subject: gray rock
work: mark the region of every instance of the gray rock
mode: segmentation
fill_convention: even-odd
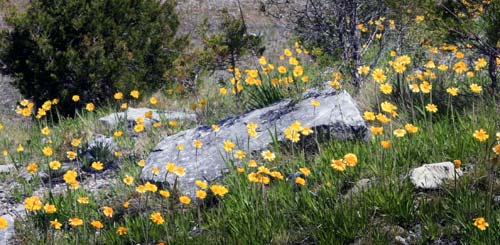
[[[117,125],[120,121],[122,122],[126,119],[129,125],[134,125],[137,118],[142,117],[144,118],[144,125],[149,126],[156,122],[163,120],[161,119],[171,120],[192,121],[196,121],[196,115],[193,113],[188,113],[172,111],[165,111],[146,108],[128,108],[125,112],[121,112],[113,113],[104,117],[99,118],[99,122],[104,125],[110,127]],[[145,118],[145,112],[153,111],[151,119]]]
[[[368,187],[369,188],[372,183],[372,180],[365,178],[363,178],[356,182],[354,186],[343,196],[346,198],[350,198],[354,195],[355,195],[361,191],[365,191]]]
[[[283,131],[297,120],[315,132],[307,137],[301,135],[301,142],[313,142],[314,134],[319,134],[318,138],[326,139],[332,137],[343,139],[359,138],[368,139],[369,131],[352,97],[346,92],[338,92],[329,87],[321,91],[314,89],[304,92],[302,101],[295,103],[288,99],[260,109],[254,110],[242,115],[225,119],[219,122],[220,131],[216,133],[208,126],[203,126],[183,131],[165,138],[155,147],[146,160],[146,166],[142,169],[141,179],[158,182],[164,182],[166,173],[165,162],[173,162],[186,169],[186,174],[177,181],[182,192],[193,196],[195,189],[195,180],[204,179],[211,181],[220,177],[227,168],[222,156],[227,155],[222,147],[224,140],[230,140],[236,144],[236,148],[259,155],[261,151],[274,143],[270,132],[276,135],[278,141],[284,141],[285,137]],[[258,124],[257,137],[251,139],[247,145],[248,134],[246,125],[251,122]],[[193,146],[193,140],[201,140],[204,146],[197,151]],[[186,148],[178,155],[177,144],[183,144]],[[320,106],[315,108],[310,104],[313,99],[320,102]],[[171,185],[174,181],[175,177],[170,174],[166,179]],[[152,175],[152,169],[156,166],[159,170],[159,175]]]
[[[455,169],[454,164],[450,162],[440,162],[442,163],[425,164],[421,167],[415,168],[410,171],[410,180],[417,188],[426,189],[438,189],[441,185],[444,180],[451,180],[455,178],[455,172],[457,178],[463,174],[460,169]]]
[[[3,165],[0,165],[0,173],[10,173],[10,172],[15,170],[15,166],[12,164],[7,164]]]
[[[0,244],[9,244],[9,240],[10,240],[15,236],[14,225],[14,217],[8,214],[0,216],[7,220],[8,224],[8,227],[5,229],[0,229]]]

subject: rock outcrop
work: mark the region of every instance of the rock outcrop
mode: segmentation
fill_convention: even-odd
[[[223,148],[223,142],[228,139],[236,144],[235,150],[240,149],[248,152],[259,153],[273,143],[273,135],[280,141],[285,141],[285,136],[283,131],[293,123],[299,121],[304,126],[310,127],[314,133],[306,137],[302,136],[301,142],[319,138],[316,134],[321,135],[320,139],[327,139],[331,137],[342,139],[361,138],[366,140],[369,136],[369,131],[354,100],[347,92],[339,92],[328,87],[320,91],[315,88],[305,92],[302,96],[302,100],[297,102],[287,99],[264,108],[255,110],[239,116],[228,118],[219,122],[220,131],[216,132],[209,126],[202,126],[180,132],[174,135],[168,136],[157,145],[147,158],[146,163],[141,175],[141,179],[159,182],[167,181],[171,184],[176,180],[172,173],[166,176],[165,163],[172,162],[186,169],[185,176],[178,178],[178,185],[183,192],[189,195],[194,195],[195,185],[195,180],[200,179],[212,181],[220,177],[227,168],[223,158],[226,154]],[[248,141],[247,123],[258,123],[257,136]],[[203,144],[202,149],[196,149],[193,145],[193,140],[200,140]],[[177,148],[178,143],[184,145],[185,149],[179,152]],[[321,104],[316,107],[310,104],[313,99]],[[151,172],[154,167],[158,168],[159,174],[155,175]]]

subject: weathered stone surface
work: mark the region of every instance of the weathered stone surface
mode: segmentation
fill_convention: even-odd
[[[151,125],[156,122],[159,122],[163,118],[167,120],[196,121],[196,115],[193,113],[188,113],[172,111],[165,111],[146,108],[128,108],[125,112],[121,112],[113,113],[104,117],[99,118],[99,122],[106,126],[113,126],[117,125],[120,121],[124,121],[125,116],[129,125],[135,125],[135,120],[139,117],[144,117],[144,125],[147,126]],[[152,119],[145,118],[145,113],[151,111],[152,111]]]
[[[0,165],[0,173],[9,173],[14,170],[15,170],[15,166],[12,164],[7,164],[3,165]]]
[[[194,194],[195,186],[194,182],[198,179],[205,179],[209,181],[219,178],[227,168],[221,156],[226,155],[222,147],[224,140],[231,140],[237,145],[236,149],[249,150],[253,152],[259,152],[274,142],[269,132],[277,134],[277,140],[284,141],[283,131],[294,122],[298,121],[314,130],[314,132],[325,136],[343,139],[359,137],[365,139],[369,138],[369,132],[352,97],[346,92],[337,92],[329,87],[321,91],[314,89],[308,91],[303,94],[302,101],[295,103],[290,100],[284,100],[264,108],[252,111],[242,115],[225,119],[219,122],[220,131],[216,133],[208,126],[202,126],[192,129],[183,131],[167,137],[157,145],[147,158],[147,163],[142,172],[141,179],[164,182],[166,173],[165,162],[173,162],[182,167],[186,167],[186,174],[178,180],[179,186],[183,192],[190,195]],[[248,137],[246,125],[251,122],[258,124],[257,137],[250,140],[247,146]],[[202,140],[203,147],[197,151],[193,146],[193,140]],[[186,147],[178,156],[177,144],[182,144]],[[310,104],[313,99],[320,102],[320,106],[315,108]],[[157,175],[153,175],[151,169],[156,166],[161,172]],[[174,181],[175,177],[170,174],[166,179],[171,185]],[[314,140],[314,134],[306,137]],[[301,141],[307,140],[302,136]]]
[[[410,172],[410,180],[417,188],[426,189],[438,189],[445,180],[455,179],[455,172],[457,178],[463,174],[460,169],[455,169],[453,163],[449,162],[440,162],[442,163],[425,164],[420,167],[412,169]]]

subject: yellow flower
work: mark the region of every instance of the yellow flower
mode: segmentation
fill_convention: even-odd
[[[337,160],[333,159],[331,161],[331,167],[336,170],[339,171],[345,171],[346,167],[345,163],[341,160]]]
[[[457,96],[458,94],[459,89],[456,87],[449,87],[451,88],[448,88],[447,87],[446,92],[452,96]]]
[[[384,83],[380,85],[380,90],[383,92],[381,93],[387,94],[391,94],[392,92],[392,85],[388,83]]]
[[[163,224],[164,222],[164,220],[160,212],[153,212],[150,216],[151,221],[156,224],[159,225]]]
[[[475,70],[478,71],[487,66],[487,62],[485,58],[480,58],[476,61],[475,66]]]
[[[462,163],[461,160],[457,159],[453,161],[454,165],[454,166],[456,169],[460,168]]]
[[[54,221],[50,221],[50,226],[53,228],[57,230],[61,229],[62,225],[57,219],[52,220]]]
[[[381,103],[381,107],[382,111],[390,113],[396,110],[397,110],[397,106],[396,106],[393,104],[389,102],[386,101]]]
[[[404,137],[405,133],[406,135],[406,130],[402,129],[397,129],[393,131],[393,134],[397,137]]]
[[[130,92],[130,96],[131,96],[136,99],[138,99],[140,95],[139,91],[137,90],[133,90]]]
[[[383,129],[385,128],[381,127],[370,126],[370,130],[373,135],[381,135],[383,133]]]
[[[364,113],[363,118],[368,121],[374,121],[375,119],[376,118],[374,113],[372,112],[367,111],[365,112]]]
[[[128,229],[125,227],[121,226],[117,228],[116,234],[120,235],[124,235],[128,233]]]
[[[31,174],[33,174],[37,172],[38,170],[38,165],[35,163],[30,163],[26,168],[27,171]]]
[[[99,161],[95,162],[94,161],[91,165],[92,168],[98,171],[104,170],[102,169],[104,168],[103,164]]]
[[[244,151],[240,150],[237,150],[234,154],[234,156],[235,158],[240,160],[244,158],[245,158],[246,155]]]
[[[380,142],[382,143],[381,144],[382,148],[387,149],[391,147],[391,145],[390,141],[386,141],[384,140]]]
[[[495,154],[500,155],[500,144],[495,145],[492,149]]]
[[[72,98],[72,99],[74,102],[78,102],[80,99],[81,98],[77,95],[73,95]]]
[[[293,70],[293,74],[295,77],[299,77],[303,75],[303,70],[302,66],[295,66]]]
[[[376,70],[375,68],[372,74],[372,77],[375,81],[379,83],[383,83],[387,78],[382,69],[377,68]]]
[[[119,130],[117,131],[116,131],[113,133],[115,138],[116,136],[117,138],[122,136],[123,134],[123,132]]]
[[[52,214],[56,212],[57,211],[57,207],[56,209],[55,205],[47,204],[45,204],[43,208],[46,213],[48,214]]]
[[[380,113],[376,115],[376,119],[380,122],[383,123],[387,123],[391,122],[391,119],[386,116],[383,114]]]
[[[112,208],[108,206],[104,206],[103,208],[103,212],[106,217],[112,217],[113,215],[113,210]]]
[[[120,151],[115,151],[114,154],[114,156],[118,158],[122,156],[122,152]]]
[[[225,187],[221,185],[212,185],[210,188],[210,189],[212,192],[213,193],[217,196],[223,197],[224,195],[228,193],[228,189]]]
[[[180,195],[179,200],[182,204],[189,205],[191,202],[191,198],[190,198],[187,196],[181,196]]]
[[[474,72],[470,71],[469,70],[466,74],[467,77],[469,78],[473,78],[475,76]]]
[[[332,81],[329,83],[331,87],[337,90],[340,89],[340,84],[337,80],[333,80],[335,81]]]
[[[158,175],[159,173],[159,168],[156,166],[155,166],[152,168],[152,172],[154,175]]]
[[[455,53],[455,57],[458,59],[463,59],[464,57],[464,53],[463,53],[459,51]]]
[[[198,187],[202,189],[206,189],[208,187],[208,183],[204,181],[200,180],[196,180],[195,183]]]
[[[87,103],[86,106],[86,110],[89,111],[93,111],[95,109],[95,105],[92,103]]]
[[[142,159],[138,161],[137,164],[138,166],[143,167],[145,166],[145,161],[146,160]]]
[[[432,113],[436,113],[438,110],[437,106],[434,104],[427,104],[425,108],[426,108],[427,111]]]
[[[143,129],[145,128],[143,124],[136,124],[134,127],[134,131],[137,133],[139,133],[145,130]]]
[[[177,147],[178,151],[183,151],[184,149],[184,145],[182,144],[177,144]]]
[[[167,162],[165,166],[165,170],[166,169],[168,173],[174,173],[174,172],[177,167],[175,164],[176,163],[168,162]]]
[[[161,122],[155,122],[154,124],[153,122],[153,127],[157,128],[161,127]]]
[[[185,168],[181,167],[176,167],[174,171],[174,172],[177,176],[181,177],[185,175]]]
[[[200,149],[202,147],[203,143],[199,140],[194,140],[193,145],[195,148]]]
[[[126,103],[122,103],[120,106],[121,109],[127,109],[128,108],[128,104]]]
[[[474,83],[473,84],[469,84],[471,85],[469,86],[472,92],[478,94],[482,92],[482,88],[481,86]]]
[[[227,93],[227,89],[223,87],[219,88],[219,93],[222,95],[226,95]]]
[[[259,64],[263,66],[267,64],[266,58],[263,56],[262,55],[259,59]]]
[[[257,167],[257,162],[254,160],[252,159],[248,161],[248,166],[251,167]]]
[[[26,209],[31,212],[33,211],[37,211],[41,210],[42,206],[42,202],[40,198],[37,196],[31,196],[33,197],[29,197],[24,200],[24,205],[25,209]]]
[[[61,167],[61,163],[59,161],[53,160],[55,161],[51,161],[49,164],[49,167],[53,170],[57,170]]]
[[[362,75],[367,75],[369,73],[370,69],[370,67],[365,65],[361,66],[357,68],[357,72]]]
[[[272,152],[268,150],[266,150],[262,152],[261,155],[264,159],[270,162],[275,160],[275,154]]]
[[[295,179],[295,183],[299,185],[304,186],[306,182],[305,179],[304,179],[300,177],[296,177]]]
[[[485,219],[486,218],[480,217],[476,218],[475,217],[473,225],[477,227],[479,229],[483,231],[486,230],[486,229],[489,225]]]
[[[410,133],[414,134],[418,132],[418,127],[417,127],[412,124],[406,124],[405,127],[406,130]]]
[[[477,139],[479,142],[483,142],[487,140],[489,137],[489,136],[486,131],[485,132],[482,128],[478,130],[475,130],[474,134],[473,132],[473,137]]]
[[[356,165],[358,161],[358,159],[356,155],[352,153],[349,153],[344,156],[344,160],[347,166],[352,167],[356,166]]]
[[[302,167],[304,168],[299,168],[299,171],[305,175],[305,176],[309,176],[311,172],[307,167]]]
[[[320,102],[315,100],[311,100],[310,104],[315,107],[319,107],[320,106]]]
[[[234,143],[229,140],[225,140],[223,143],[223,147],[226,152],[230,152],[234,149],[235,145]]]
[[[219,132],[220,131],[220,127],[217,125],[215,124],[211,126],[213,131],[215,132]]]
[[[300,132],[302,135],[307,136],[313,133],[313,130],[309,127],[303,127],[303,128]]]
[[[434,62],[431,60],[429,61],[423,66],[429,69],[434,69],[436,67]]]
[[[290,49],[286,48],[284,51],[284,54],[289,57],[292,56],[292,51],[291,53]]]
[[[96,229],[100,229],[104,228],[104,225],[102,224],[103,223],[97,220],[93,220],[90,224]]]
[[[17,152],[23,152],[24,150],[23,146],[21,145],[23,144],[18,144],[17,149],[16,148]]]
[[[196,196],[200,199],[202,199],[206,198],[207,194],[205,191],[201,190],[197,190],[196,192]]]
[[[454,64],[453,68],[454,70],[457,74],[461,74],[467,71],[467,65],[462,61],[460,61],[455,64]]]
[[[119,92],[116,92],[114,95],[114,99],[117,100],[121,100],[123,97],[123,93]]]
[[[425,17],[423,15],[419,15],[415,17],[415,21],[417,24],[425,20]]]
[[[87,197],[79,197],[77,200],[78,203],[83,204],[88,204],[89,202],[89,198]]]
[[[77,155],[77,153],[73,151],[68,151],[66,154],[68,159],[72,160],[76,159]]]
[[[151,103],[149,104],[156,105],[158,101],[156,97],[151,97],[149,101]]]
[[[45,135],[49,135],[50,133],[50,129],[48,127],[44,127],[41,131],[42,134]],[[0,126],[0,130],[2,127],[3,126]]]
[[[133,184],[134,180],[134,178],[128,175],[127,175],[123,178],[123,182],[127,185],[129,185],[129,186]]]
[[[285,74],[287,72],[287,68],[283,66],[279,66],[278,68],[278,72],[281,74]]]
[[[78,175],[76,171],[72,170],[68,170],[63,176],[63,178],[67,184],[71,184],[70,183],[75,181],[77,176]]]
[[[430,92],[432,89],[432,84],[428,83],[430,82],[425,81],[424,82],[420,84],[420,89],[422,92],[423,93],[430,93]]]
[[[170,192],[166,190],[160,190],[159,193],[162,197],[167,198],[171,197],[170,196]]]
[[[441,71],[446,71],[448,68],[448,66],[444,64],[442,64],[438,66],[438,69]]]

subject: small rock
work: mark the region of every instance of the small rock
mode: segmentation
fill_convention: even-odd
[[[15,166],[12,164],[7,164],[5,165],[0,165],[0,173],[9,173],[15,169]]]
[[[410,244],[408,243],[407,243],[406,239],[400,236],[396,236],[394,239],[396,244]]]
[[[415,168],[410,171],[410,180],[417,188],[426,189],[438,189],[441,185],[444,180],[450,180],[460,176],[464,173],[459,169],[455,169],[454,164],[450,162],[440,162],[442,163],[425,164],[421,167]]]
[[[172,111],[164,111],[146,108],[129,108],[124,112],[113,113],[105,117],[99,118],[99,122],[106,126],[111,127],[118,125],[120,121],[124,121],[126,116],[126,118],[128,125],[134,125],[137,118],[141,117],[145,118],[143,123],[145,126],[149,126],[156,122],[163,120],[161,119],[171,120],[192,121],[196,121],[196,115],[193,113],[188,113]],[[145,117],[145,113],[152,111],[152,115],[151,119]]]
[[[370,179],[364,178],[356,182],[356,183],[344,196],[344,197],[349,198],[361,191],[363,191],[368,188],[371,184],[372,181]]]

